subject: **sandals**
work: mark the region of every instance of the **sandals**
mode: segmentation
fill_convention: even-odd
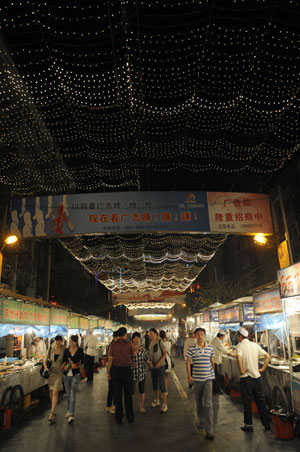
[[[139,411],[141,413],[145,413],[146,412],[145,408],[140,408]]]
[[[49,422],[54,422],[55,418],[55,414],[51,413],[50,412],[48,419]]]

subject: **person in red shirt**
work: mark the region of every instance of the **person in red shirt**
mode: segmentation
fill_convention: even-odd
[[[115,420],[118,425],[122,424],[123,414],[123,393],[124,391],[125,408],[126,416],[129,423],[134,423],[134,414],[132,397],[133,379],[131,371],[132,358],[135,353],[132,344],[127,341],[127,332],[126,328],[122,327],[117,331],[118,340],[110,345],[108,356],[108,363],[107,370],[108,380],[113,377],[113,384],[115,395]],[[112,374],[111,376],[111,369],[113,365]]]

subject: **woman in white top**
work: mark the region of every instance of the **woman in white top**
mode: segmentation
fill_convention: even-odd
[[[161,329],[159,334],[164,346],[167,352],[166,357],[167,366],[165,372],[165,383],[167,394],[168,394],[169,374],[171,370],[172,365],[170,356],[171,350],[171,346],[172,346],[171,342],[167,339],[166,334],[167,333],[163,330],[162,331]]]

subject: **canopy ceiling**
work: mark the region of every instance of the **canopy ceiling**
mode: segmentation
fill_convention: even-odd
[[[20,196],[57,193],[142,190],[161,190],[262,191],[269,187],[272,179],[298,152],[300,142],[299,75],[300,13],[298,1],[250,0],[170,1],[146,0],[113,1],[71,0],[16,1],[1,0],[0,68],[2,103],[0,122],[0,182]],[[120,268],[123,290],[173,288],[184,290],[224,240],[223,236],[193,236],[186,255],[187,236],[150,234],[133,237],[114,236],[82,237],[64,241],[64,246],[91,272],[97,272],[99,279],[111,290],[119,290]]]

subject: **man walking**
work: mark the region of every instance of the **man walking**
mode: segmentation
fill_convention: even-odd
[[[196,344],[189,347],[186,353],[187,360],[186,363],[187,376],[189,385],[194,384],[194,390],[198,416],[199,420],[199,427],[202,428],[205,426],[206,434],[206,439],[212,440],[214,439],[213,430],[213,414],[212,391],[212,382],[215,378],[214,371],[214,354],[213,347],[205,342],[205,337],[206,333],[204,328],[198,328],[195,330]],[[191,364],[193,364],[193,370],[191,376]]]
[[[270,359],[270,355],[256,343],[248,340],[248,334],[247,330],[241,327],[236,335],[239,343],[236,348],[237,352],[237,362],[240,373],[240,380],[244,409],[244,425],[240,428],[246,432],[253,432],[252,418],[251,401],[253,397],[257,405],[261,421],[266,431],[270,429],[264,393],[262,384],[261,373],[263,373],[269,364]],[[264,363],[262,368],[258,369],[258,357],[264,357]]]
[[[133,379],[131,371],[132,358],[135,353],[132,344],[127,341],[127,332],[126,328],[122,327],[118,331],[118,340],[110,344],[108,355],[108,364],[107,369],[108,381],[111,377],[111,368],[113,364],[113,370],[112,374],[115,397],[115,420],[118,425],[122,424],[123,414],[123,393],[124,391],[125,410],[127,419],[129,423],[134,423],[134,414],[132,397],[133,383]]]

